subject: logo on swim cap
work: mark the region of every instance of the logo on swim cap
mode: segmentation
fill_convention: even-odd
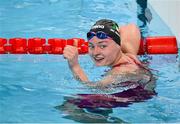
[[[113,32],[120,37],[120,34],[116,31],[118,30],[116,30],[111,29],[109,30]]]
[[[118,27],[115,23],[112,27],[113,30],[118,30]]]
[[[90,29],[95,29],[99,28],[104,29],[104,25],[96,25],[94,26]]]

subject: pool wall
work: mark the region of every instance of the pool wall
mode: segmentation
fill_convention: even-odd
[[[173,33],[176,37],[178,41],[179,47],[180,45],[180,16],[178,16],[178,14],[180,11],[180,1],[178,0],[148,0],[149,3],[152,7],[163,20],[169,27]]]

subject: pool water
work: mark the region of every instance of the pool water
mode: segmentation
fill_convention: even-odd
[[[140,59],[148,63],[153,73],[157,79],[155,90],[157,94],[150,98],[140,102],[135,102],[125,107],[122,106],[109,108],[96,108],[98,109],[82,108],[68,103],[68,99],[76,99],[76,94],[100,94],[105,92],[103,91],[91,89],[81,84],[74,79],[68,66],[67,62],[62,55],[17,55],[7,54],[5,55],[0,55],[0,123],[41,123],[45,122],[56,123],[66,123],[105,122],[150,123],[175,123],[180,122],[180,96],[178,91],[180,90],[179,78],[180,72],[180,64],[177,55],[152,55],[140,56]],[[86,33],[91,25],[97,20],[103,18],[108,18],[116,20],[121,25],[133,22],[140,26],[143,34],[143,36],[168,35],[172,35],[171,31],[150,7],[153,17],[152,21],[143,26],[141,21],[137,17],[141,9],[135,0],[116,0],[112,1],[96,0],[71,0],[67,1],[57,0],[14,0],[4,1],[0,0],[0,37],[10,38],[15,37],[41,37],[50,38],[54,37],[67,38],[77,37],[86,38]],[[105,73],[106,67],[100,67],[96,68],[88,55],[80,55],[79,59],[82,67],[92,81],[96,81],[102,78],[101,75]],[[116,93],[116,89],[108,92]]]

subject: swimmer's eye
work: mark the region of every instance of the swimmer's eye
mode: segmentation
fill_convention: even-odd
[[[99,47],[102,49],[106,48],[108,46],[106,45],[100,45]]]
[[[87,46],[91,49],[95,48],[94,47],[94,45],[90,44]]]

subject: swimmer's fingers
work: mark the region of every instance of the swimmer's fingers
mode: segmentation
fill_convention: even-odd
[[[63,54],[64,58],[68,59],[70,61],[77,58],[78,56],[78,52],[77,48],[73,46],[67,45],[64,49]]]
[[[74,54],[78,54],[78,49],[77,51],[78,44],[78,40],[76,39],[74,39],[73,46],[70,45],[66,45],[64,48],[63,54],[65,59],[66,59],[70,58],[67,56],[71,54],[66,54],[69,53],[67,52],[72,53],[72,56],[74,52]]]
[[[78,52],[76,47],[70,45],[66,45],[64,48],[64,51],[67,52],[75,53]]]
[[[64,58],[68,60],[71,60],[72,56],[71,52],[70,52],[66,50],[64,50],[63,53]]]
[[[73,46],[78,47],[78,41],[79,40],[75,39],[74,40]]]

